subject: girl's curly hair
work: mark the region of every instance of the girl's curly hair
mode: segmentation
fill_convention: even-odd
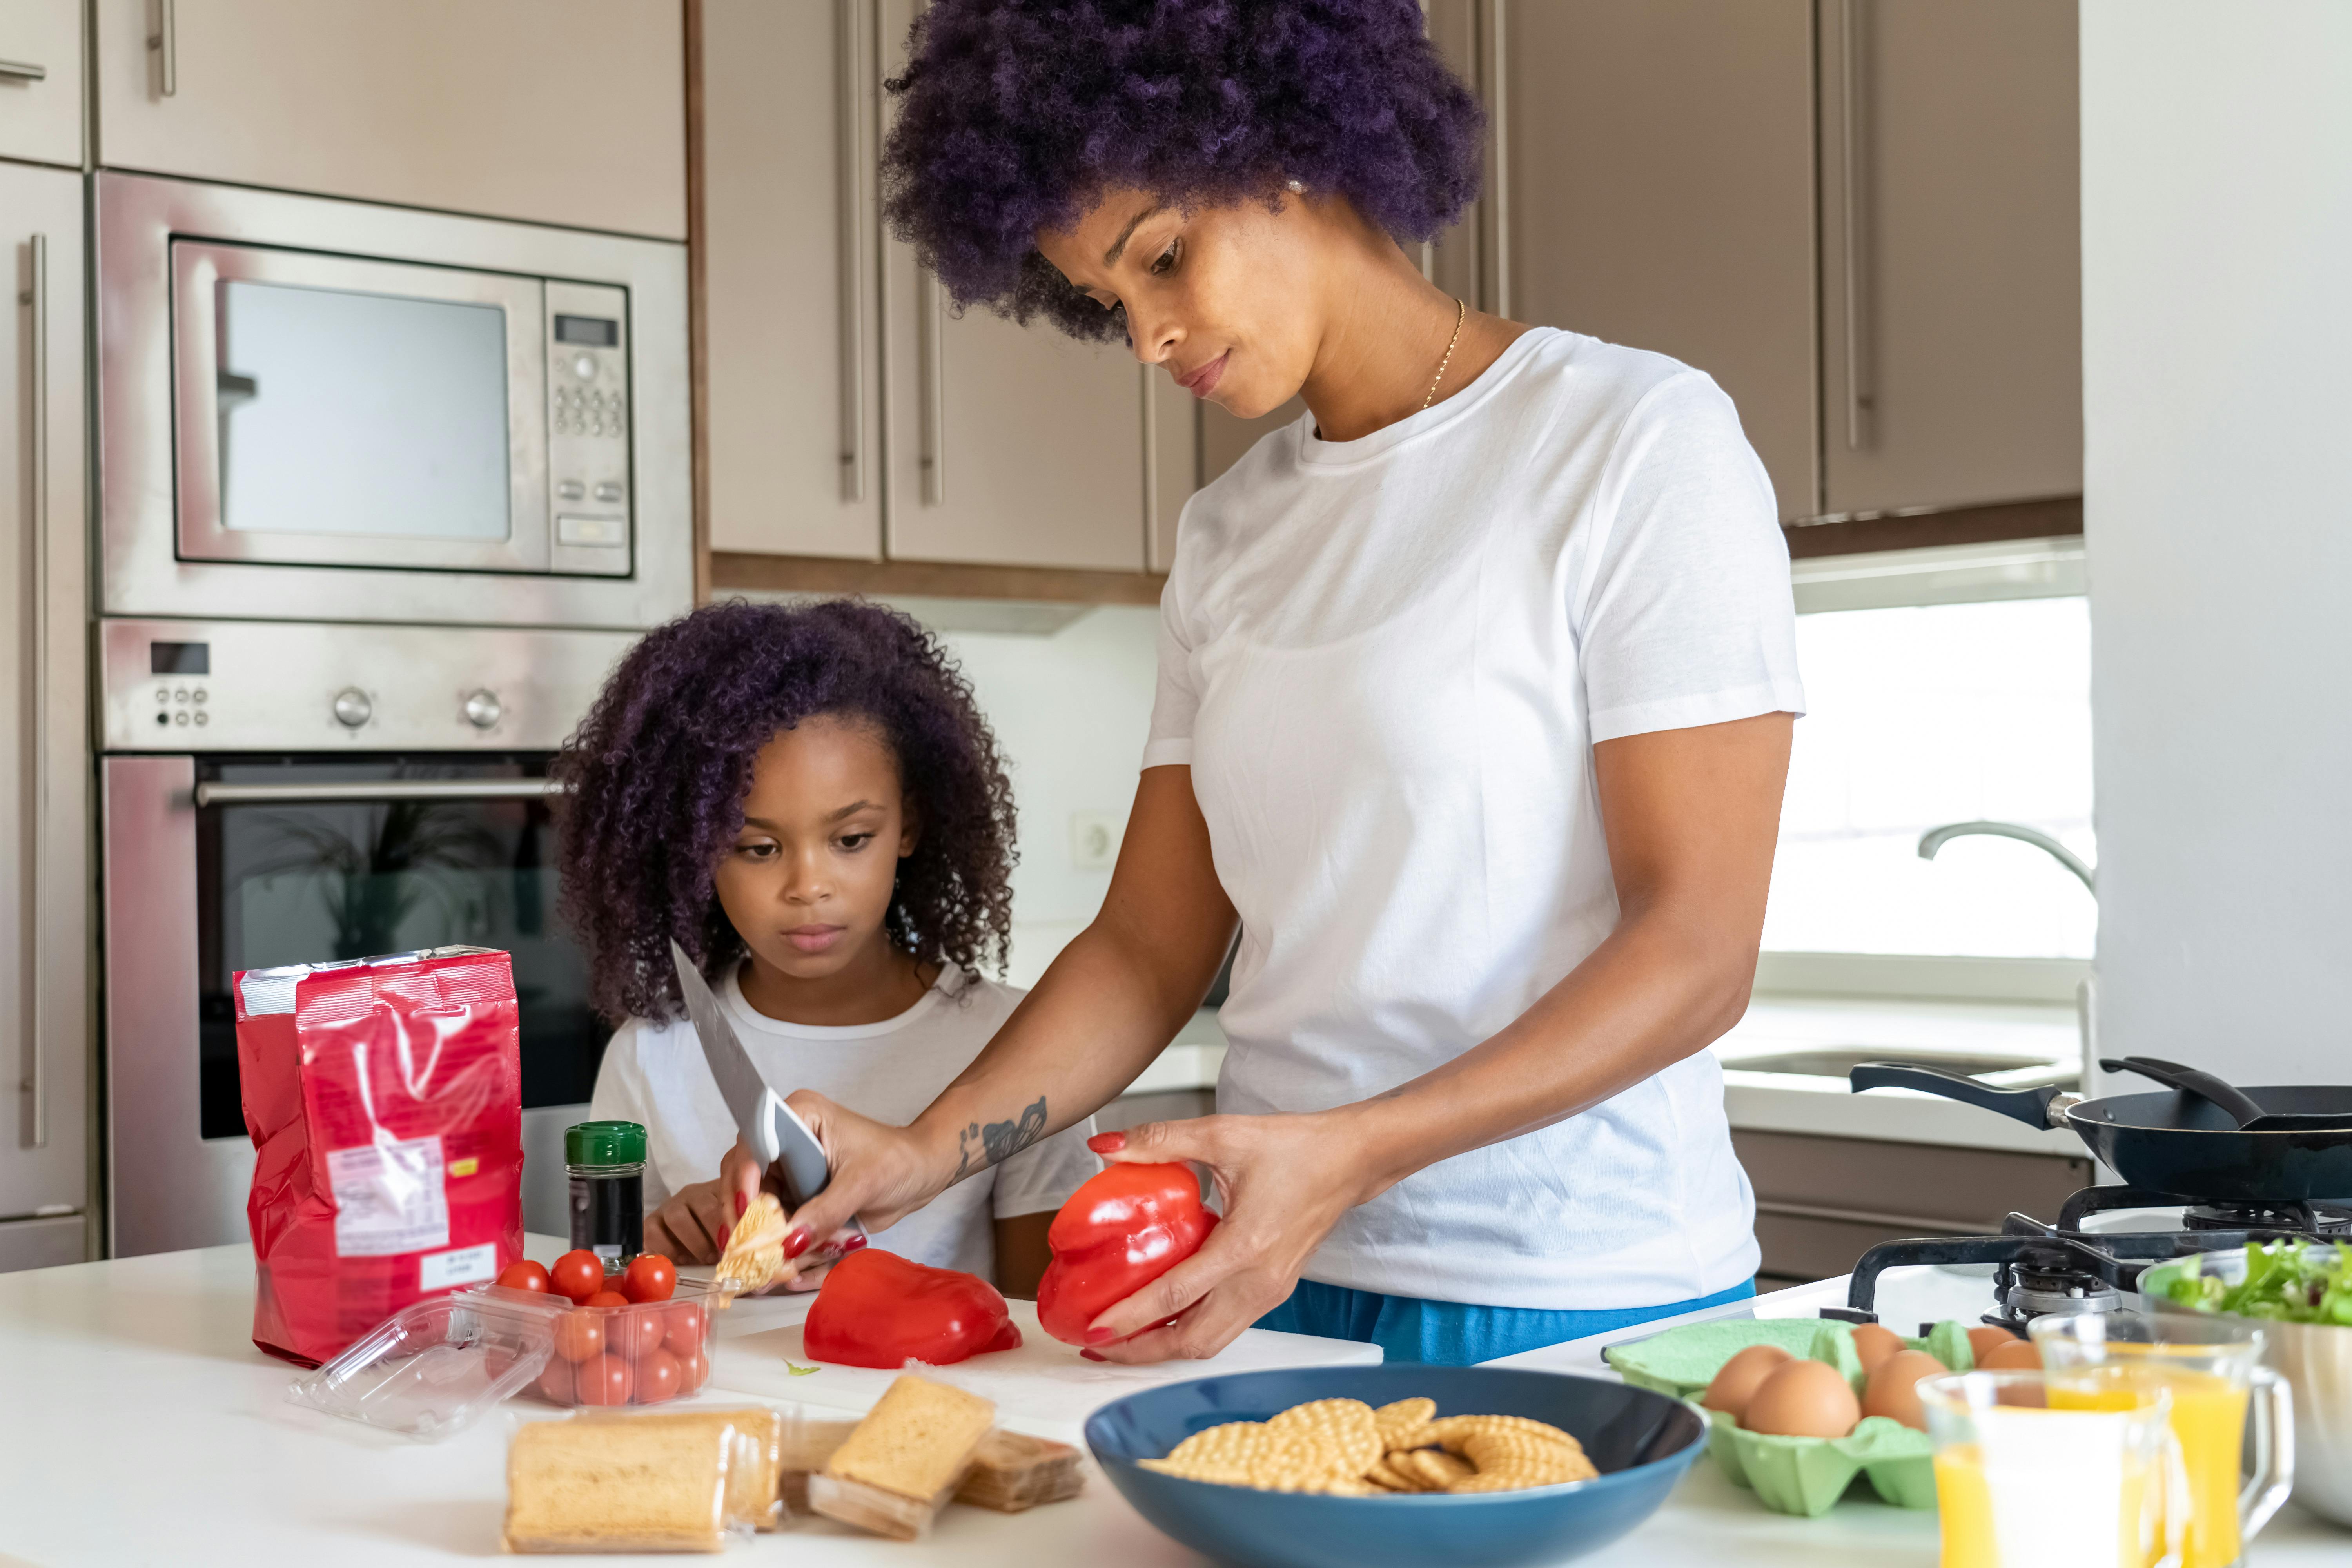
[[[1433,239],[1479,191],[1484,111],[1428,41],[1417,0],[936,0],[915,24],[906,72],[885,85],[902,100],[882,159],[886,211],[893,230],[944,283],[959,306],[981,304],[1024,323],[1041,313],[1076,338],[1118,341],[1126,321],[1072,287],[1035,249],[1035,234],[1072,224],[1102,190],[1129,184],[1188,208],[1276,198],[1285,181],[1347,198],[1365,219],[1403,242]]]
[[[712,975],[747,952],[713,890],[716,864],[740,830],[756,754],[781,731],[818,715],[853,716],[877,725],[891,746],[919,833],[917,849],[902,862],[884,929],[892,942],[921,962],[1003,965],[1008,944],[1015,832],[1013,794],[993,739],[966,680],[934,637],[908,616],[870,603],[838,600],[787,606],[731,602],[707,606],[649,634],[628,652],[551,769],[569,792],[558,816],[563,914],[588,949],[595,1005],[609,1018],[674,1016],[680,1004],[667,943],[674,938]]]

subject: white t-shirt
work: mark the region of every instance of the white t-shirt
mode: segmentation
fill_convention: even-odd
[[[950,965],[915,1005],[892,1019],[863,1026],[820,1027],[783,1023],[759,1013],[746,1002],[735,972],[714,990],[742,1043],[768,1082],[782,1093],[809,1088],[866,1116],[899,1126],[910,1122],[980,1052],[1013,1010],[1023,993]],[[638,1121],[649,1133],[644,1202],[648,1212],[685,1185],[714,1179],[738,1132],[689,1021],[633,1019],[618,1029],[605,1050],[592,1100],[592,1117]],[[872,1237],[872,1243],[919,1262],[995,1278],[992,1219],[1053,1210],[1103,1165],[1085,1146],[1094,1129],[1090,1118],[961,1182],[923,1208]]]
[[[1354,442],[1318,439],[1311,415],[1267,437],[1186,507],[1163,605],[1158,691],[1144,765],[1189,764],[1220,879],[1244,922],[1223,1028],[1231,1042],[1217,1094],[1225,1113],[1309,1112],[1371,1098],[1461,1055],[1516,1019],[1597,947],[1619,918],[1596,790],[1592,745],[1617,737],[1801,710],[1788,559],[1769,481],[1725,395],[1707,376],[1662,356],[1537,328],[1456,396]],[[1304,1270],[1307,1278],[1364,1290],[1522,1309],[1574,1310],[1660,1305],[1731,1288],[1755,1270],[1751,1192],[1730,1148],[1718,1067],[1702,1051],[1577,1117],[1427,1167],[1345,1215]]]

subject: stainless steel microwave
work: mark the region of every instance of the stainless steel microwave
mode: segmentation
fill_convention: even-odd
[[[686,255],[677,244],[106,172],[96,177],[102,614],[614,627],[649,627],[689,607],[692,565]]]

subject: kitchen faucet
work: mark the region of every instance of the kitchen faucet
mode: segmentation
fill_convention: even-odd
[[[2095,870],[2052,836],[2021,825],[1990,820],[1980,820],[1939,826],[1922,835],[1916,847],[1920,858],[1933,860],[1942,847],[1953,838],[1969,836],[1993,836],[2012,838],[2042,849],[2080,879],[2095,897]]]

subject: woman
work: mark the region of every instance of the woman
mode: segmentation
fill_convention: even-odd
[[[1089,1353],[1123,1363],[1211,1355],[1252,1323],[1380,1342],[1391,1360],[1472,1363],[1750,1292],[1752,1194],[1731,1152],[1709,1042],[1740,1016],[1753,973],[1793,717],[1801,710],[1786,558],[1769,484],[1728,401],[1706,376],[1662,357],[1471,311],[1425,281],[1400,247],[1441,232],[1475,190],[1480,112],[1426,42],[1413,1],[938,0],[918,28],[886,164],[891,218],[961,301],[1113,340],[1244,419],[1302,394],[1308,415],[1270,436],[1187,506],[1163,605],[1160,683],[1141,779],[1106,904],[974,1063],[908,1128],[881,1126],[809,1093],[793,1099],[834,1157],[834,1184],[795,1216],[794,1253],[854,1212],[877,1226],[1118,1095],[1193,1012],[1239,923],[1217,1115],[1097,1138],[1108,1160],[1198,1162],[1214,1174],[1226,1219],[1197,1255],[1096,1321]]]

